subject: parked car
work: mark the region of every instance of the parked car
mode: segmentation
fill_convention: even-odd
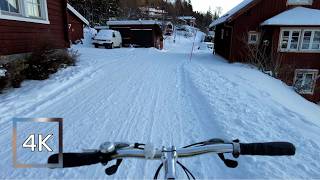
[[[112,49],[115,47],[122,47],[122,37],[119,31],[111,30],[100,30],[96,36],[94,38],[92,42],[97,49],[100,46],[104,46],[105,48]]]
[[[214,40],[214,37],[210,36],[211,35],[206,35],[204,39],[204,44],[208,45],[207,46],[207,48],[212,49],[214,48],[214,42],[213,44]]]
[[[204,42],[207,46],[208,49],[214,49],[214,43],[210,42]]]

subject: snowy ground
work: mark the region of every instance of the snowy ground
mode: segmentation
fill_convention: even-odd
[[[64,148],[66,152],[99,147],[103,141],[152,142],[160,147],[172,145],[181,146],[216,137],[230,139],[238,138],[244,142],[269,141],[289,141],[297,145],[297,156],[276,158],[268,157],[241,157],[239,168],[230,170],[225,167],[216,156],[210,155],[184,160],[184,164],[200,179],[212,178],[320,178],[319,150],[320,146],[320,108],[297,95],[286,85],[244,65],[227,63],[219,57],[204,49],[195,51],[192,61],[189,60],[193,38],[178,37],[175,44],[168,38],[165,44],[165,50],[127,48],[110,50],[89,48],[89,42],[85,41],[86,45],[74,47],[81,55],[78,65],[59,72],[46,81],[34,81],[24,82],[23,87],[0,95],[0,178],[18,178],[37,179],[49,177],[62,179],[77,178],[85,179],[92,178],[129,178],[133,179],[152,178],[159,162],[132,160],[125,161],[115,176],[107,177],[104,173],[104,167],[100,165],[62,170],[36,169],[13,169],[12,164],[11,141],[13,117],[64,117]],[[21,158],[25,160],[37,160],[29,153],[24,153]],[[23,130],[29,131],[32,127]]]

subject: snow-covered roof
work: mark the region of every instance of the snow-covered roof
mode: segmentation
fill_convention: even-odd
[[[185,20],[195,20],[196,18],[192,16],[179,16],[178,19]]]
[[[263,22],[261,25],[290,25],[288,26],[295,25],[301,25],[303,26],[316,25],[320,26],[320,10],[316,9],[312,9],[303,7],[295,7],[295,8],[285,11]]]
[[[139,24],[143,25],[147,25],[162,24],[158,21],[152,20],[122,20],[122,21],[120,20],[118,21],[109,21],[108,20],[107,25],[141,25]]]
[[[212,27],[225,22],[226,21],[234,15],[241,10],[246,7],[255,0],[243,0],[242,2],[235,7],[219,18],[211,23],[209,27],[211,28]]]
[[[89,26],[89,21],[85,18],[77,11],[68,3],[67,5],[67,9],[69,10],[76,16],[84,23]]]

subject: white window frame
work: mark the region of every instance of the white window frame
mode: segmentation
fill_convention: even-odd
[[[301,35],[301,29],[295,28],[281,28],[280,32],[279,45],[279,51],[284,52],[299,52],[300,47]],[[297,49],[291,49],[290,46],[291,48],[292,35],[294,31],[299,31],[300,34],[298,42]],[[285,49],[281,47],[283,38],[283,32],[285,31],[289,31],[289,36],[287,48]]]
[[[316,52],[320,51],[320,49],[312,49],[312,45],[314,40],[315,31],[319,31],[320,33],[320,27],[319,29],[313,28],[314,29],[309,28],[311,29],[304,29],[302,30],[302,34],[300,46],[301,51],[308,52]],[[304,37],[305,31],[311,31],[312,35],[311,33],[309,48],[307,49],[302,49]]]
[[[295,86],[295,84],[298,78],[297,79],[297,75],[300,73],[303,73],[303,77],[304,77],[302,84],[304,84],[306,75],[308,74],[312,74],[313,78],[313,86],[310,91],[305,91],[303,90],[298,92],[301,94],[309,95],[313,95],[314,93],[314,92],[316,85],[319,72],[319,70],[315,69],[296,69],[295,72],[294,80],[293,82],[293,86]]]
[[[303,0],[305,1],[299,0],[287,0],[287,5],[312,5],[313,4],[313,0]]]
[[[22,12],[15,13],[17,12],[4,11],[8,14],[16,15],[20,15],[21,13]],[[21,11],[22,7],[20,1],[21,0],[17,0],[18,6],[19,11]],[[0,9],[0,13],[1,15],[1,11]]]
[[[249,31],[248,36],[248,44],[258,44],[259,43],[260,33],[255,31]],[[256,41],[252,41],[251,38],[252,36],[256,36]]]
[[[320,53],[320,48],[319,50],[311,49],[302,49],[303,40],[304,36],[304,32],[307,31],[320,31],[320,28],[299,28],[295,27],[297,28],[281,28],[280,31],[278,46],[278,51],[281,52],[288,52],[305,53]],[[298,48],[296,49],[290,49],[292,37],[292,32],[294,31],[299,31],[300,33],[299,39],[298,42]],[[286,49],[282,48],[281,45],[282,45],[283,33],[284,31],[288,31],[290,32],[289,35],[288,45]],[[313,38],[312,36],[311,38]],[[313,42],[313,39],[312,40]]]
[[[48,13],[47,0],[40,0],[41,2],[41,9],[40,9],[43,16],[41,18],[28,17],[26,13],[27,12],[26,8],[27,8],[25,0],[18,0],[20,13],[2,13],[0,9],[0,19],[10,20],[27,22],[45,24],[50,24]]]

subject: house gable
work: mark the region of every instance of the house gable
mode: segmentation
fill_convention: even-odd
[[[84,17],[76,10],[69,4],[67,4],[68,13],[71,13],[76,17],[84,24],[88,26],[89,26],[89,21]]]

